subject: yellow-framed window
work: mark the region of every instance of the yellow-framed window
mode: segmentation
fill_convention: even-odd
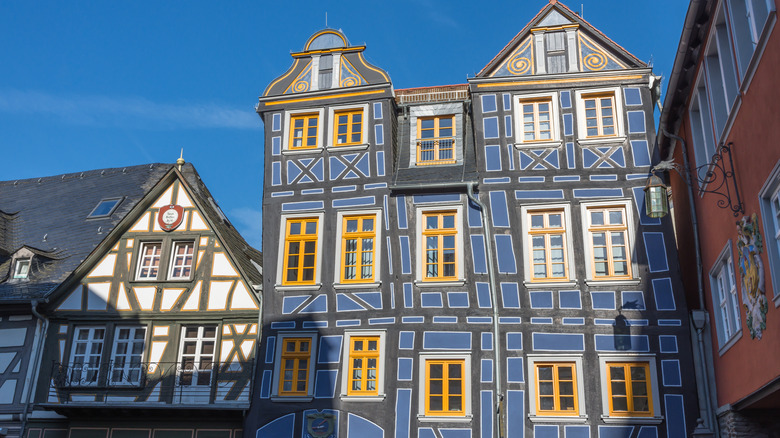
[[[520,105],[522,112],[523,127],[522,138],[522,142],[547,141],[553,140],[552,111],[552,103],[551,98],[535,99],[521,100]]]
[[[425,414],[432,416],[465,416],[465,359],[427,359],[425,366],[426,371],[425,394]]]
[[[586,129],[586,138],[617,136],[615,113],[615,97],[614,93],[603,93],[599,94],[584,95],[583,98],[585,111]]]
[[[565,416],[579,416],[579,405],[578,405],[576,364],[572,362],[546,362],[542,363],[535,363],[536,391],[536,415]]]
[[[455,154],[455,115],[449,115],[447,116],[423,117],[417,119],[417,165],[423,165],[456,163]]]
[[[423,214],[423,239],[425,252],[423,266],[423,280],[444,280],[457,279],[457,255],[456,244],[457,236],[456,221],[457,213],[453,211],[445,211],[443,212],[427,212]]]
[[[374,271],[376,227],[376,215],[361,215],[359,216],[344,216],[342,224],[341,282],[347,283],[370,282],[374,280]]]
[[[294,219],[287,219],[286,228],[283,273],[283,284],[311,284],[315,283],[318,233],[318,218],[296,218]]]
[[[309,372],[311,357],[311,350],[312,338],[304,337],[306,338],[284,338],[283,342],[281,358],[281,372],[279,380],[279,396],[304,396],[308,395]]]
[[[363,396],[378,395],[378,373],[380,349],[380,336],[352,336],[350,339],[350,346],[348,384],[347,395],[354,396]]]
[[[312,113],[310,114],[295,114],[290,117],[290,127],[291,131],[289,137],[289,149],[293,150],[300,149],[309,149],[318,147],[319,131],[319,113]]]
[[[625,206],[617,207],[594,207],[588,209],[589,233],[591,241],[592,273],[594,279],[624,279],[631,278],[630,248],[629,244],[626,211]]]
[[[564,280],[568,278],[567,252],[566,247],[567,243],[564,213],[562,209],[551,211],[532,211],[527,213],[528,232],[531,243],[531,281],[545,281]]]
[[[363,109],[351,109],[334,112],[334,131],[333,146],[343,146],[363,144]]]
[[[610,416],[653,416],[652,393],[649,362],[629,362],[627,363],[606,363],[607,368],[609,409]]]

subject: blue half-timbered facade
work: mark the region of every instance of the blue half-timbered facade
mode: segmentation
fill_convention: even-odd
[[[288,72],[268,86],[256,109],[265,123],[264,252],[265,265],[263,323],[255,396],[246,429],[260,437],[444,437],[677,437],[691,434],[698,417],[687,312],[682,294],[671,222],[645,216],[643,190],[654,154],[652,72],[649,68],[560,3],[551,1],[476,77],[461,85],[393,90],[387,74],[363,61],[363,46],[350,46],[342,32],[327,29],[312,35]]]

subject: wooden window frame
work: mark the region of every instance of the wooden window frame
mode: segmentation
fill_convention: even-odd
[[[71,346],[70,359],[67,367],[68,371],[67,381],[69,386],[87,387],[98,386],[101,382],[103,377],[103,357],[105,354],[105,344],[107,333],[107,327],[104,325],[100,326],[75,326],[71,342]],[[86,348],[85,353],[81,354],[76,352],[77,348],[77,344],[86,344]],[[100,345],[100,352],[96,354],[90,354],[92,344]],[[88,334],[87,339],[81,340],[78,339],[79,333],[85,330]],[[89,376],[94,371],[94,378],[82,378],[85,373]],[[81,363],[81,367],[78,371],[78,379],[74,380],[77,374],[76,365]],[[90,357],[97,358],[97,364],[89,362]],[[98,338],[96,336],[97,330],[102,330],[102,337]],[[81,357],[81,361],[77,362],[77,356]]]
[[[314,383],[314,377],[316,372],[314,360],[317,356],[317,333],[306,331],[299,332],[279,332],[276,340],[274,370],[274,377],[272,382],[271,397],[272,401],[309,401],[313,399]],[[307,356],[308,360],[308,368],[306,378],[306,389],[305,393],[301,391],[282,391],[284,380],[283,376],[284,374],[285,343],[289,340],[305,340],[309,341],[309,350],[308,354],[298,352],[295,358],[299,360]]]
[[[585,383],[583,375],[583,358],[581,354],[571,355],[555,355],[527,354],[527,387],[530,392],[529,397],[528,418],[532,423],[541,422],[548,422],[558,418],[562,421],[587,421],[584,387]],[[574,383],[573,387],[574,397],[574,411],[540,411],[539,394],[539,382],[537,376],[538,366],[548,366],[550,365],[570,365],[574,367],[572,374]],[[560,403],[556,396],[556,407]]]
[[[348,396],[376,396],[379,394],[378,385],[378,376],[381,365],[379,361],[381,346],[381,341],[379,336],[362,336],[356,335],[349,338],[349,344],[348,369],[347,378],[348,382],[347,393]],[[360,377],[355,377],[355,359],[361,359],[360,373]],[[374,383],[374,390],[365,389],[372,380]],[[375,350],[367,349],[373,341],[376,346]],[[361,389],[354,389],[354,383],[361,383]],[[370,367],[369,362],[372,358],[375,362],[375,367]],[[356,351],[355,347],[359,342],[363,348]],[[374,370],[374,378],[370,378],[369,370]]]
[[[536,385],[534,389],[536,400],[536,410],[535,415],[540,416],[579,416],[578,390],[577,371],[577,364],[573,362],[544,361],[546,362],[534,362],[535,381]],[[553,397],[555,409],[551,410],[541,410],[541,396],[539,386],[541,380],[539,376],[539,369],[545,367],[551,367],[553,376]],[[572,386],[573,410],[566,410],[560,409],[561,398],[569,395],[560,395],[560,381],[558,369],[564,367],[572,367]]]
[[[593,119],[584,114],[586,126],[586,133],[585,137],[589,139],[614,137],[618,136],[617,117],[619,117],[616,110],[616,97],[614,93],[603,93],[583,94],[582,98],[586,113],[588,109],[587,104],[589,101],[593,101],[596,112],[596,127],[597,133],[594,135],[589,134],[588,130],[594,128],[587,125],[587,121]],[[611,125],[605,125],[603,120],[607,117],[601,112],[605,107],[602,106],[602,99],[608,99],[611,101],[612,118],[613,120]],[[613,134],[604,134],[604,130],[610,126],[614,132]]]
[[[608,424],[625,424],[628,417],[632,423],[643,424],[658,424],[662,422],[658,373],[655,356],[651,354],[638,354],[624,355],[610,353],[599,355],[599,373],[601,381],[602,421]],[[611,379],[609,371],[609,365],[623,365],[630,366],[637,364],[646,365],[645,372],[648,394],[648,404],[651,412],[612,411],[612,398]]]
[[[187,280],[191,279],[194,272],[195,263],[196,241],[194,240],[175,240],[171,242],[170,260],[168,267],[168,280]],[[191,249],[191,253],[189,254],[190,260],[190,264],[185,264],[177,265],[176,262],[179,256],[176,252],[176,249],[181,245],[189,245]],[[189,275],[183,276],[174,276],[173,274],[178,266],[184,271],[184,269],[189,268]],[[187,255],[185,253],[185,261]]]
[[[16,280],[29,278],[30,270],[32,266],[32,257],[26,257],[24,258],[19,258],[14,260],[13,266],[14,266],[12,279],[16,279]]]
[[[586,255],[589,267],[589,279],[596,281],[625,280],[632,280],[634,271],[633,262],[633,254],[634,244],[631,232],[635,230],[633,223],[629,215],[631,210],[625,203],[610,203],[608,204],[583,204],[584,217],[583,222],[586,227],[586,247],[590,253]],[[612,239],[611,232],[624,232],[624,239],[627,273],[623,275],[614,275],[614,263]],[[604,233],[605,237],[607,270],[608,275],[596,276],[596,263],[593,241],[594,233]],[[607,212],[621,209],[624,222],[622,226],[607,224],[595,226],[591,224],[591,211],[602,210]],[[609,217],[605,213],[605,218]]]
[[[139,386],[143,380],[145,373],[144,361],[146,352],[147,327],[142,325],[133,326],[131,325],[123,325],[114,327],[114,337],[108,379],[109,385],[114,386]],[[140,343],[142,346],[141,350],[140,361],[137,366],[133,366],[131,362],[126,362],[121,366],[117,366],[117,357],[121,355],[126,359],[131,359],[135,355],[131,352],[119,353],[117,352],[120,343],[128,344],[128,350],[135,344]],[[119,337],[120,330],[130,330],[130,336],[127,340],[120,340]],[[140,341],[133,336],[141,329],[143,332],[143,337]],[[128,377],[132,371],[138,371],[138,376],[135,380]],[[117,381],[113,378],[116,371],[120,372],[122,378]]]
[[[654,407],[652,403],[652,386],[650,376],[650,367],[649,362],[607,362],[605,366],[607,378],[606,385],[608,393],[609,409],[610,416],[619,417],[653,417]],[[636,397],[641,397],[641,395],[634,397],[633,392],[634,381],[630,371],[630,367],[638,367],[642,367],[645,372],[645,384],[647,391],[646,397],[648,401],[649,411],[636,411],[633,407]],[[616,411],[613,404],[614,398],[612,393],[613,385],[616,381],[612,379],[611,369],[623,367],[625,379],[620,381],[625,383],[626,396],[628,409],[625,411]]]
[[[312,339],[305,336],[303,337],[289,337],[281,340],[282,343],[280,373],[278,391],[279,396],[306,396],[309,392],[309,376],[312,371],[311,363]],[[285,373],[289,370],[285,367],[288,360],[292,360],[292,369],[291,367],[292,377],[290,380],[292,389],[285,391],[284,386],[288,379],[285,378]],[[303,382],[305,386],[303,391],[295,389],[301,380],[298,376],[303,369],[299,366],[302,360],[306,360],[305,375]],[[295,344],[295,351],[288,351],[287,345],[291,343]],[[306,351],[300,350],[299,346],[306,342],[308,347]]]
[[[364,128],[366,113],[363,108],[351,108],[349,109],[335,110],[333,114],[333,129],[332,146],[335,147],[351,146],[360,145],[365,143],[364,138],[365,135]],[[355,133],[353,130],[356,124],[353,120],[354,115],[360,115],[361,119],[357,124],[359,131],[358,133],[360,137],[357,141],[348,141],[341,143],[338,142],[339,135],[339,127],[345,125],[347,126],[347,131],[346,133],[347,139],[351,139]],[[347,123],[342,124],[339,120],[339,116],[347,115],[348,119]]]
[[[457,280],[459,275],[459,259],[461,255],[459,252],[459,229],[458,225],[459,215],[457,210],[436,210],[422,212],[422,220],[421,225],[422,257],[421,261],[422,267],[422,281],[450,281]],[[444,248],[444,240],[445,236],[454,236],[454,248],[451,248],[456,259],[452,262],[454,273],[450,276],[443,275],[445,264],[450,264],[444,262],[444,252],[450,248]],[[428,266],[434,264],[427,261],[427,255],[428,249],[426,243],[428,237],[437,237],[438,245],[436,249],[437,259],[436,264],[438,275],[434,276],[428,276]],[[427,218],[431,216],[437,216],[438,229],[427,229]],[[452,228],[443,228],[443,217],[453,215],[454,224]]]
[[[530,276],[528,281],[537,283],[546,282],[566,281],[570,280],[568,242],[568,235],[567,222],[568,218],[567,211],[562,209],[536,210],[527,210],[525,216],[527,220],[526,224],[529,244],[529,272]],[[551,246],[550,237],[553,235],[562,235],[563,243],[562,247],[563,253],[564,276],[560,277],[551,276],[552,270]],[[534,237],[543,236],[545,243],[544,249],[545,253],[545,268],[547,275],[543,277],[535,277],[535,268],[536,265],[534,255],[535,248],[533,244]],[[561,214],[561,227],[549,227],[549,214]],[[542,214],[544,223],[542,228],[532,228],[532,216],[537,216]]]
[[[320,147],[319,143],[320,139],[319,138],[321,126],[321,118],[319,113],[315,112],[311,113],[301,113],[290,115],[288,146],[288,150],[308,150]],[[295,136],[294,132],[296,128],[294,127],[296,120],[303,120],[304,122],[302,136],[300,137]],[[312,136],[307,134],[312,127],[310,124],[311,119],[316,121],[316,133]],[[308,142],[309,138],[314,138],[315,142],[313,146],[309,145]],[[295,146],[296,138],[301,140],[301,146]]]
[[[181,326],[180,340],[178,360],[178,369],[177,383],[179,387],[184,388],[211,387],[215,381],[216,372],[219,368],[218,357],[220,342],[220,332],[221,328],[219,324],[189,324]],[[201,384],[197,383],[201,373],[205,373],[206,369],[201,369],[201,362],[210,355],[211,357],[211,366],[208,370],[209,384]],[[195,353],[184,353],[184,347],[186,341],[196,341],[196,347]],[[185,356],[192,356],[194,367],[190,370],[185,369],[184,364]],[[204,342],[210,342],[214,343],[212,353],[204,353],[203,348]],[[195,327],[198,329],[196,337],[187,337],[187,327]],[[214,337],[206,337],[204,332],[206,328],[210,328],[214,327]],[[191,382],[188,384],[183,383],[183,376],[188,373],[191,375]]]
[[[473,393],[471,385],[471,355],[467,353],[461,354],[441,352],[443,353],[424,353],[419,355],[419,372],[420,380],[425,384],[420,384],[418,390],[420,399],[419,403],[418,420],[435,422],[446,421],[466,421],[472,418],[472,399]],[[443,373],[442,398],[443,411],[431,411],[430,406],[430,383],[429,372],[431,364],[461,364],[461,409],[457,411],[450,411],[446,409],[449,403],[444,401],[448,395],[447,374]]]
[[[162,277],[161,275],[163,254],[164,245],[162,240],[151,240],[149,241],[144,241],[140,242],[139,246],[135,279],[139,281],[154,281]],[[153,276],[141,276],[142,268],[148,268],[142,264],[148,258],[144,253],[145,248],[148,246],[153,246],[156,245],[159,249],[159,255],[156,256],[157,262],[156,266],[157,270],[156,274]],[[150,256],[153,260],[155,255]]]
[[[377,269],[378,265],[377,255],[381,253],[377,249],[379,245],[379,221],[380,215],[375,211],[369,212],[347,212],[339,214],[339,224],[338,231],[340,236],[337,255],[339,262],[336,276],[339,280],[340,284],[355,284],[372,283],[377,281],[378,277]],[[345,278],[347,247],[346,242],[353,239],[358,240],[356,251],[356,258],[354,267],[356,271],[356,278],[352,279]],[[364,239],[373,239],[373,246],[371,250],[371,276],[368,278],[359,278],[363,267],[368,266],[362,263],[362,258]],[[347,220],[358,219],[358,231],[352,232],[347,232]],[[374,220],[374,226],[372,231],[361,231],[363,222],[367,219]]]
[[[574,92],[577,115],[576,116],[577,142],[581,145],[585,145],[622,142],[626,141],[625,118],[626,116],[623,104],[623,95],[621,87],[608,87],[605,88],[578,90]],[[607,98],[611,99],[614,134],[608,134],[604,135],[603,130],[604,126],[603,115],[600,110],[599,98]],[[589,135],[587,123],[587,119],[586,101],[596,99],[596,107],[597,135]]]
[[[417,117],[416,121],[417,125],[416,146],[416,164],[420,166],[449,164],[453,164],[457,162],[456,149],[457,134],[456,119],[455,114],[444,114],[431,116]],[[433,141],[433,159],[429,160],[424,160],[422,156],[422,141]],[[434,126],[432,130],[435,137],[427,139],[422,138],[423,127],[421,123],[426,120],[434,120]],[[452,137],[441,137],[439,132],[443,129],[452,129]],[[442,128],[440,125],[443,119],[449,119],[451,122],[451,126]],[[446,150],[450,150],[451,158],[441,158],[441,153]],[[450,141],[450,147],[442,147],[441,140]]]
[[[721,355],[727,351],[733,343],[741,337],[742,330],[739,297],[732,254],[733,250],[731,240],[729,240],[721,252],[709,273],[710,287],[713,300],[715,319],[714,325],[716,329],[719,349]]]
[[[385,399],[385,368],[386,346],[386,330],[356,330],[354,331],[345,331],[344,336],[343,357],[344,357],[342,373],[345,377],[342,380],[340,393],[340,397],[345,400],[362,401],[381,401]],[[361,357],[374,357],[377,359],[376,378],[376,390],[372,391],[358,391],[352,390],[352,377],[353,365],[352,360],[354,356],[352,348],[352,339],[376,339],[378,342],[378,349],[376,353],[364,355]]]
[[[308,216],[304,217],[288,217],[283,220],[283,249],[282,270],[281,285],[312,285],[316,283],[318,278],[319,266],[320,232],[321,222],[322,218],[317,216]],[[313,241],[315,245],[313,253],[314,259],[312,266],[313,272],[311,280],[303,280],[303,271],[308,268],[304,263],[306,253],[300,251],[298,265],[294,268],[298,270],[295,280],[287,280],[287,271],[293,268],[288,265],[290,253],[290,247],[293,242],[305,243]],[[302,223],[301,231],[305,231],[305,224],[314,220],[316,233],[312,234],[301,234],[291,238],[290,229],[293,223]],[[299,247],[303,249],[304,244]]]

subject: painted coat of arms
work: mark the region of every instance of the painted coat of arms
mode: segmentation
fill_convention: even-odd
[[[763,332],[766,328],[766,316],[768,309],[768,302],[765,295],[764,268],[760,255],[763,250],[763,244],[760,233],[757,214],[754,213],[751,217],[745,216],[737,223],[737,242],[740,272],[742,281],[742,294],[743,302],[746,312],[746,321],[751,337],[761,339]]]

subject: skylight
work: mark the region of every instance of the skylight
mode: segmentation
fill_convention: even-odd
[[[114,211],[124,198],[109,198],[101,200],[98,204],[86,218],[96,218],[109,217]]]

